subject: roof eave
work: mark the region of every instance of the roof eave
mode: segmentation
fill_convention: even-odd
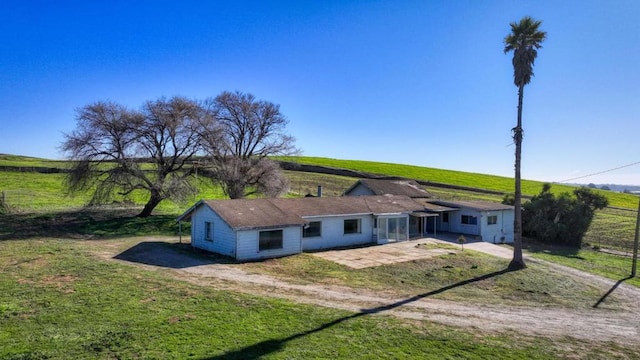
[[[293,223],[289,224],[267,225],[245,226],[231,227],[235,231],[243,231],[260,230],[264,230],[277,229],[291,227],[300,227],[304,226],[307,222],[303,223]]]
[[[182,214],[176,218],[176,222],[187,221],[189,221],[191,216],[192,214],[201,204],[206,203],[205,200],[201,199],[193,205]],[[184,219],[189,218],[189,220]]]

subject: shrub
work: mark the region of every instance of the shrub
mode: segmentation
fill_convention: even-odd
[[[587,188],[580,188],[573,191],[573,195],[568,193],[562,193],[557,196],[550,192],[551,184],[545,184],[540,194],[534,196],[531,200],[523,205],[523,231],[525,235],[537,238],[541,242],[577,247],[581,247],[583,238],[593,218],[595,210],[605,208],[608,204],[608,199],[602,195],[597,194]]]

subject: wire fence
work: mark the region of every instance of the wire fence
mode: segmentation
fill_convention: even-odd
[[[24,213],[29,213],[50,212],[76,210],[86,207],[88,200],[86,197],[70,197],[63,193],[58,193],[45,189],[41,191],[25,189],[0,190],[0,213],[11,213],[15,214]]]
[[[35,203],[36,194],[34,192],[27,190],[5,190],[0,192],[0,210],[4,213],[14,213],[19,212],[32,211],[36,210]]]
[[[583,243],[595,249],[608,249],[631,254],[633,246],[635,235],[637,212],[632,210],[607,208],[597,212],[587,233],[585,234]]]

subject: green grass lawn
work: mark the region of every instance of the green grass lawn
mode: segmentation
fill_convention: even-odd
[[[637,349],[602,343],[590,343],[568,339],[561,340],[519,335],[516,331],[490,333],[455,328],[424,321],[409,321],[391,317],[341,311],[246,295],[189,284],[163,273],[103,259],[91,255],[86,244],[77,241],[41,238],[0,242],[0,338],[0,359],[134,358],[157,359],[241,359],[256,358],[269,359],[334,358],[365,359],[378,358],[401,359],[552,359],[562,357],[598,358],[616,356],[633,357]],[[112,246],[109,240],[104,240],[104,246]],[[466,273],[452,279],[467,277]]]

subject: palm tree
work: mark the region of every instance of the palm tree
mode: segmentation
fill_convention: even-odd
[[[542,21],[537,21],[526,15],[518,22],[510,22],[511,32],[504,38],[504,54],[513,51],[514,84],[518,87],[518,102],[517,125],[512,130],[515,147],[515,180],[514,209],[515,213],[514,222],[514,255],[508,269],[514,270],[526,267],[522,255],[522,231],[521,196],[521,155],[523,134],[522,121],[522,107],[524,86],[529,83],[533,75],[533,66],[537,55],[537,51],[546,37],[546,32],[538,30]]]

